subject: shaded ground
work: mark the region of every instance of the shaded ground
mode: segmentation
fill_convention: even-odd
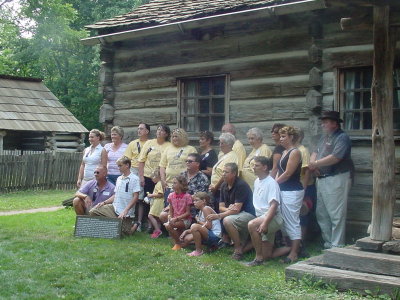
[[[56,206],[54,207],[46,207],[33,209],[23,210],[16,210],[4,212],[0,212],[0,216],[14,215],[31,213],[44,212],[49,212],[59,210],[64,208],[64,206]]]

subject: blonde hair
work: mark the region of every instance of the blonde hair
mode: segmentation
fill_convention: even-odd
[[[151,176],[153,178],[160,178],[160,170],[158,166],[152,173]]]
[[[89,134],[91,133],[97,136],[98,138],[99,136],[99,140],[102,141],[105,139],[105,133],[97,129],[92,129],[89,133]]]
[[[206,205],[209,206],[210,204],[211,199],[208,193],[204,192],[198,192],[193,195],[193,198],[198,198],[204,201],[205,201]]]
[[[299,132],[295,127],[291,126],[285,126],[279,130],[279,134],[286,134],[292,136],[293,136],[293,143],[296,143],[300,137]]]
[[[131,159],[125,156],[120,157],[119,159],[117,159],[116,163],[127,164],[128,164],[130,168],[131,166]]]
[[[119,126],[115,126],[111,128],[111,132],[114,132],[121,136],[121,139],[124,135],[124,131],[123,128],[122,128]]]
[[[177,128],[173,130],[171,136],[175,135],[178,136],[181,144],[180,146],[182,147],[187,146],[189,142],[188,138],[188,134],[187,133],[184,129],[180,128]]]

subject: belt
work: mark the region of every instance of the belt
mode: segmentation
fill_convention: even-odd
[[[349,170],[347,170],[345,171],[332,173],[328,174],[323,174],[316,177],[319,178],[319,179],[329,177],[334,176],[345,173],[349,172]]]

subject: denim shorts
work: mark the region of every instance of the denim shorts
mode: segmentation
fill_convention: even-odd
[[[209,246],[209,247],[217,245],[220,239],[221,238],[217,236],[212,232],[214,231],[208,230],[208,237],[207,241],[203,241],[203,244]]]

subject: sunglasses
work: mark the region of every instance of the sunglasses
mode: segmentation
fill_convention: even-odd
[[[192,163],[196,161],[190,160],[186,160],[186,163]]]

